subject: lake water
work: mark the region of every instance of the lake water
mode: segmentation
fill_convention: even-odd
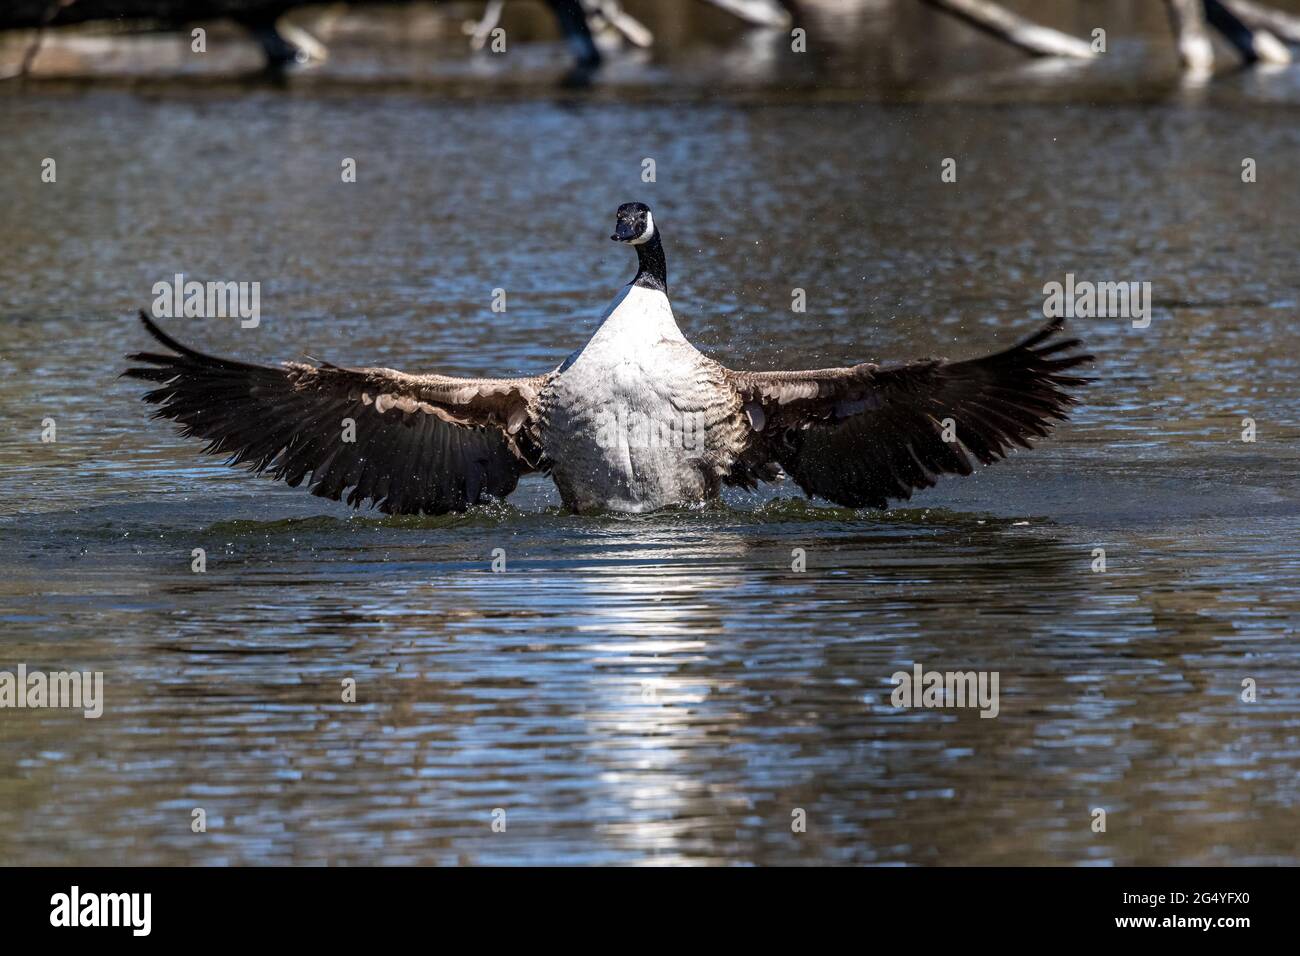
[[[36,83],[0,95],[0,670],[103,671],[104,716],[49,710],[0,710],[0,864],[581,863],[1239,864],[1300,862],[1300,402],[1296,288],[1300,87],[1293,72],[1227,75],[1202,88],[1128,71],[1065,75],[1014,59],[962,82],[798,88],[763,76],[716,95],[635,64],[586,94],[515,89],[475,98],[454,83],[377,89],[318,80],[301,86]],[[977,355],[1008,344],[1042,322],[1043,284],[1066,278],[1152,283],[1150,327],[1113,317],[1072,322],[1098,360],[1074,420],[1038,448],[882,513],[839,510],[779,487],[703,509],[637,517],[570,517],[547,480],[527,477],[509,502],[446,518],[382,520],[224,467],[149,418],[121,355],[147,344],[133,314],[170,275],[261,282],[262,324],[176,319],[168,327],[209,351],[269,362],[300,357],[465,374],[531,374],[551,368],[580,343],[635,267],[627,249],[608,242],[616,205],[648,201],[665,238],[674,308],[685,333],[731,367],[776,368]],[[913,667],[998,672],[1001,712],[894,709],[891,675]],[[358,182],[340,183],[342,158],[357,159]],[[57,183],[40,183],[42,158],[57,159]],[[957,183],[940,182],[943,158],[957,158]],[[1257,160],[1258,182],[1242,183],[1242,158]],[[807,312],[791,312],[791,289],[806,289]],[[507,312],[490,311],[494,288],[507,290]],[[192,549],[206,550],[207,572],[191,572]]]

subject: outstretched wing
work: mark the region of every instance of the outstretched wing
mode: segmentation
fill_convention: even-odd
[[[137,353],[127,357],[145,366],[128,368],[124,375],[161,384],[142,397],[158,407],[153,417],[177,421],[183,435],[207,439],[206,453],[229,455],[229,462],[298,486],[306,478],[313,494],[338,501],[348,488],[347,504],[357,507],[367,500],[389,514],[460,512],[489,495],[504,497],[514,490],[520,475],[535,468],[540,457],[532,429],[536,395],[546,379],[464,379],[433,375],[408,375],[386,368],[357,368],[291,363],[270,367],[211,357],[178,343],[141,312],[144,327],[173,354]]]
[[[1045,436],[1076,402],[1065,390],[1089,381],[1068,372],[1093,358],[1075,351],[1079,340],[1052,340],[1063,324],[1057,319],[1020,343],[1000,353],[968,361],[927,360],[884,369],[868,363],[847,368],[786,372],[730,372],[731,380],[745,404],[751,426],[750,444],[742,457],[753,469],[773,460],[810,496],[816,495],[848,507],[886,507],[889,499],[909,499],[914,489],[932,487],[940,474],[971,474],[970,454],[983,465],[1002,459],[1013,446],[1030,447],[1030,439]]]

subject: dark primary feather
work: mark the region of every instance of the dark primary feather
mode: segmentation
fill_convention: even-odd
[[[276,368],[223,359],[200,353],[177,342],[141,312],[140,318],[148,332],[174,354],[136,353],[127,357],[144,365],[127,369],[126,376],[160,384],[143,399],[159,406],[153,417],[177,421],[183,435],[207,440],[206,452],[229,455],[229,461],[297,486],[306,480],[314,495],[338,500],[347,492],[347,503],[355,507],[369,501],[388,514],[459,512],[489,496],[506,497],[541,455],[533,443],[530,426],[536,394],[545,379],[461,379],[435,375],[408,375],[388,369],[286,363]],[[355,442],[344,442],[344,419],[355,421]]]
[[[984,465],[1001,459],[1015,446],[1029,448],[1031,439],[1045,436],[1076,402],[1065,390],[1089,381],[1068,372],[1093,358],[1076,352],[1078,340],[1051,341],[1063,326],[1057,319],[1013,347],[990,356],[961,362],[929,360],[884,369],[871,365],[797,372],[732,372],[733,383],[758,421],[742,461],[775,460],[806,492],[849,507],[887,507],[889,499],[909,499],[914,489],[932,487],[940,474],[971,474],[971,456]],[[957,442],[943,441],[943,420],[953,419]]]

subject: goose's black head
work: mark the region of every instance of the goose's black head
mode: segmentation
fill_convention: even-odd
[[[626,242],[638,246],[648,241],[655,235],[656,230],[650,208],[641,202],[623,203],[617,210],[615,232],[610,238],[615,241]]]
[[[610,239],[633,245],[638,252],[639,270],[632,285],[666,292],[666,264],[659,231],[648,206],[638,202],[622,204],[617,210],[615,231]]]

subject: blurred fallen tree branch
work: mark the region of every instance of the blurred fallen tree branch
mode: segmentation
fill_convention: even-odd
[[[1087,59],[1096,55],[1088,42],[1057,30],[1039,25],[989,0],[921,0],[925,3],[962,20],[982,31],[1034,55],[1043,56],[1062,56]]]
[[[1267,6],[1254,0],[1165,0],[1183,69],[1193,73],[1206,73],[1213,69],[1214,53],[1210,30],[1218,32],[1238,53],[1245,63],[1285,64],[1291,62],[1291,55],[1283,40],[1300,43],[1300,17]],[[1087,42],[1051,28],[1039,25],[991,0],[920,0],[927,4],[960,19],[990,35],[1034,55],[1090,58],[1097,55]]]
[[[137,21],[167,28],[180,28],[199,21],[229,19],[245,27],[261,46],[269,68],[278,70],[320,61],[326,57],[326,47],[301,27],[287,22],[284,14],[297,7],[320,5],[320,0],[11,0],[0,4],[0,29],[34,29],[37,33],[15,76],[29,73],[47,28],[98,21]],[[619,0],[540,0],[552,13],[573,54],[577,70],[593,71],[603,59],[592,35],[601,31],[640,48],[650,46],[655,40],[650,30],[623,10]],[[789,25],[791,16],[779,0],[699,0],[727,12],[746,23],[767,26]],[[482,49],[502,15],[505,0],[489,0],[483,17],[469,28],[473,49]],[[349,6],[398,5],[403,0],[347,0]]]
[[[35,33],[12,77],[29,74],[49,28],[93,21],[133,21],[176,29],[199,21],[229,19],[244,27],[260,43],[268,69],[281,70],[319,62],[327,57],[327,47],[300,26],[286,22],[285,14],[298,7],[319,5],[321,0],[6,0],[0,0],[0,29],[33,29]],[[1246,63],[1288,64],[1292,57],[1283,40],[1300,44],[1300,17],[1252,0],[1164,0],[1182,65],[1189,73],[1208,73],[1215,63],[1211,32],[1218,32]],[[653,46],[654,33],[624,10],[621,0],[532,0],[548,7],[575,59],[569,78],[588,79],[603,62],[596,36],[607,46],[623,43],[642,48]],[[926,5],[1032,55],[1093,59],[1100,52],[1087,40],[1039,24],[993,0],[919,0]],[[754,26],[781,29],[791,26],[800,0],[699,0]],[[481,19],[465,24],[473,50],[483,49],[502,18],[506,0],[488,0]],[[405,0],[347,0],[348,6],[398,5]]]
[[[1292,61],[1290,51],[1272,30],[1277,29],[1290,40],[1300,39],[1300,19],[1253,2],[1238,0],[1166,0],[1166,5],[1175,34],[1178,51],[1183,68],[1192,74],[1203,75],[1213,70],[1214,52],[1209,29],[1215,30],[1236,50],[1245,63],[1287,64]]]
[[[1243,22],[1252,28],[1267,30],[1282,40],[1291,43],[1300,43],[1300,16],[1277,10],[1251,0],[1222,0],[1222,4],[1238,17]]]

